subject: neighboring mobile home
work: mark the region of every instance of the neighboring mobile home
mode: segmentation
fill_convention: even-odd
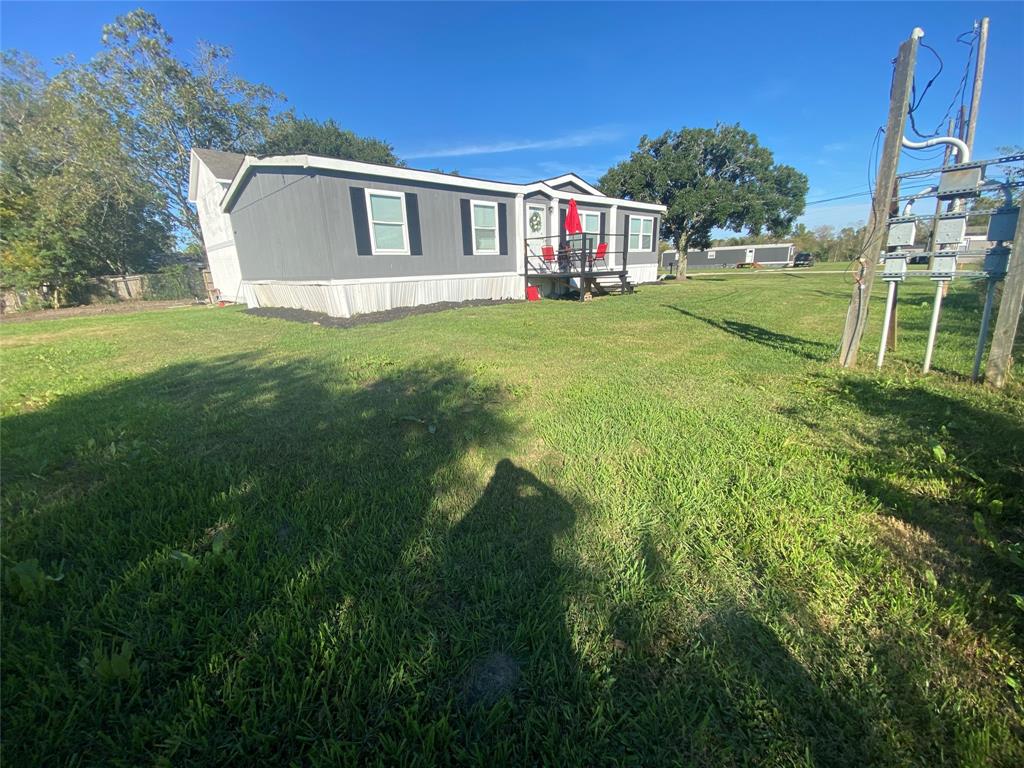
[[[223,268],[213,281],[224,296],[256,306],[303,308],[342,317],[404,306],[478,299],[523,299],[529,284],[550,295],[568,284],[560,256],[574,249],[586,254],[588,269],[596,259],[595,275],[622,271],[633,285],[657,280],[658,233],[664,206],[608,197],[573,173],[524,185],[490,181],[447,174],[304,155],[262,158],[245,157],[227,184],[206,158],[206,150],[194,151],[192,184],[212,269],[215,254],[233,250],[236,273]],[[564,232],[568,201],[576,200],[585,236],[575,241]],[[208,204],[214,185],[223,191],[216,207]]]
[[[765,266],[792,266],[796,246],[790,243],[774,244],[727,246],[712,248],[705,250],[691,250],[686,253],[687,268],[718,267],[737,267],[756,263]]]

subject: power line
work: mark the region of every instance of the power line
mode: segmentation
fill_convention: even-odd
[[[934,55],[938,63],[938,68],[934,75],[929,79],[919,96],[916,95],[916,82],[912,85],[910,103],[908,109],[908,116],[911,128],[918,137],[926,139],[932,137],[937,134],[924,135],[918,130],[915,123],[914,113],[919,108],[925,97],[935,81],[943,71],[943,62],[937,51],[929,45],[922,41],[918,45],[928,50]]]
[[[810,206],[832,201],[862,197],[871,197],[874,193],[873,189],[868,189],[855,192],[807,202],[804,206]],[[927,183],[914,186],[903,186],[900,190],[911,192],[926,188],[932,185]]]

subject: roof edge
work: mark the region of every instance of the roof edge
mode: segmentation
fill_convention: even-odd
[[[399,181],[416,181],[428,183],[443,183],[447,185],[469,189],[519,195],[537,191],[545,192],[552,198],[604,204],[620,204],[627,207],[664,213],[667,208],[663,205],[609,197],[602,194],[578,194],[556,189],[544,181],[522,184],[495,181],[402,167],[300,154],[257,158],[248,155],[238,170],[221,203],[222,211],[229,212],[248,177],[258,168],[298,168],[320,170],[329,170],[378,176]]]

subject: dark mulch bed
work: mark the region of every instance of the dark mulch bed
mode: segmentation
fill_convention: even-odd
[[[321,313],[301,309],[283,308],[251,308],[244,311],[248,314],[263,317],[315,324],[327,327],[340,328],[350,328],[370,324],[387,322],[408,317],[467,307],[496,306],[502,304],[513,303],[519,300],[485,300],[458,302],[444,302],[420,306],[395,308],[391,310],[357,315],[347,318],[334,317]]]

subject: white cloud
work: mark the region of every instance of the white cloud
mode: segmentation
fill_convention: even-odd
[[[398,152],[400,156],[406,159],[447,158],[504,153],[531,150],[544,150],[577,148],[612,142],[622,137],[622,131],[611,127],[599,127],[574,132],[546,139],[526,139],[499,141],[488,143],[469,143],[445,147]]]

